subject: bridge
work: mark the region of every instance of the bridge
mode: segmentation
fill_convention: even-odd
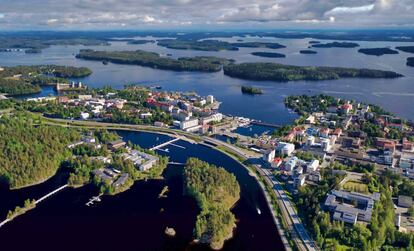
[[[256,120],[253,120],[249,123],[257,125],[261,125],[275,128],[281,128],[282,126],[280,125],[269,123],[264,122]]]
[[[184,166],[185,164],[186,163],[175,162],[168,162],[169,165],[171,165]]]
[[[162,148],[163,147],[173,143],[181,139],[179,138],[175,138],[171,140],[164,143],[158,145],[151,148],[149,149],[152,150],[157,150]]]
[[[40,203],[50,197],[59,192],[69,186],[66,184],[52,191],[40,198],[34,201],[36,205]],[[4,221],[0,222],[0,228],[12,220],[10,219],[5,219]]]

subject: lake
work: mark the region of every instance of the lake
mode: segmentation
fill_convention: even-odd
[[[110,46],[53,46],[47,49],[43,50],[41,54],[26,54],[22,52],[0,52],[0,59],[1,65],[6,66],[40,64],[53,64],[77,66],[86,66],[93,70],[93,74],[80,80],[91,87],[100,87],[108,85],[121,89],[126,83],[136,83],[144,85],[160,85],[164,90],[183,91],[194,91],[202,95],[212,94],[223,103],[220,109],[221,113],[246,117],[276,124],[285,124],[290,123],[298,116],[285,108],[283,101],[286,96],[300,94],[314,94],[323,93],[339,97],[377,104],[394,113],[405,118],[414,119],[414,109],[411,109],[414,92],[414,68],[406,66],[406,58],[411,54],[403,52],[397,55],[385,55],[380,57],[364,55],[357,52],[358,48],[312,48],[319,53],[315,55],[300,54],[299,50],[306,49],[310,39],[289,39],[249,37],[217,38],[226,41],[236,41],[241,38],[244,42],[278,42],[288,47],[276,50],[259,48],[242,48],[238,51],[228,51],[212,52],[188,50],[176,50],[164,48],[152,43],[141,45],[130,45],[125,42],[112,42]],[[174,57],[193,56],[214,56],[232,58],[239,62],[255,62],[259,61],[298,65],[355,67],[393,70],[406,76],[398,79],[348,79],[321,81],[299,81],[283,83],[268,81],[248,81],[227,77],[222,72],[210,73],[166,71],[131,65],[108,64],[104,65],[98,61],[88,61],[75,58],[75,54],[84,48],[100,50],[134,50],[139,49],[156,52],[163,55],[170,54]],[[393,47],[401,45],[410,45],[414,43],[392,42],[368,42],[358,41],[360,48],[373,47]],[[253,51],[273,51],[285,54],[287,58],[264,58],[251,55]],[[263,89],[264,94],[255,96],[242,94],[240,89],[241,85],[250,85]],[[47,95],[53,93],[53,89],[46,88],[44,92],[33,96]],[[137,39],[148,39],[145,37],[137,37]]]
[[[196,245],[192,242],[192,233],[199,209],[193,199],[183,196],[182,167],[176,166],[169,166],[164,173],[165,179],[136,182],[128,191],[115,196],[104,196],[101,202],[91,207],[84,205],[90,198],[98,193],[92,185],[76,189],[66,189],[43,202],[34,209],[19,217],[0,229],[0,241],[3,250],[113,250],[210,250],[204,245]],[[188,157],[195,157],[223,167],[236,176],[241,188],[241,198],[232,210],[238,221],[233,238],[225,243],[223,250],[283,250],[283,246],[264,197],[254,178],[238,163],[226,155],[205,146],[181,141],[174,142],[182,147],[168,146],[169,152],[159,151],[159,153],[170,157],[170,161],[184,163]],[[14,191],[0,189],[1,202],[0,207],[0,215],[2,219],[11,205],[21,204],[25,198],[37,198],[64,183],[65,174],[59,174],[43,184]],[[157,134],[120,131],[119,134],[126,140],[147,148],[169,140],[167,136]],[[165,236],[164,231],[166,226],[175,228],[177,234],[173,238]],[[166,184],[169,188],[168,197],[161,199],[157,197]],[[262,214],[257,214],[259,208]],[[21,238],[16,243],[16,237]],[[7,203],[3,203],[4,198]]]

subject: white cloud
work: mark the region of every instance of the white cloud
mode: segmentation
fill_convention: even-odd
[[[353,14],[369,12],[373,10],[375,5],[374,4],[370,4],[370,5],[359,6],[355,7],[336,7],[325,13],[326,15],[330,16],[340,14]]]

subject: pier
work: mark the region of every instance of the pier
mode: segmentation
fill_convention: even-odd
[[[175,162],[168,162],[169,165],[171,165],[184,166],[185,164],[186,163]]]
[[[250,123],[252,124],[266,126],[276,128],[281,128],[282,126],[280,125],[269,123],[264,122],[256,120],[252,120]]]
[[[101,200],[101,195],[97,195],[99,196],[95,196],[90,199],[85,205],[88,206],[90,206],[94,204],[94,202],[100,202]]]
[[[157,150],[163,147],[173,143],[181,139],[178,138],[175,138],[171,140],[156,146],[155,146],[149,149],[152,150]]]

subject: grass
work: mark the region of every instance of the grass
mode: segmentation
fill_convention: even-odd
[[[365,184],[361,182],[357,181],[348,181],[343,185],[343,189],[347,190],[347,191],[363,193],[368,193],[368,186]]]

